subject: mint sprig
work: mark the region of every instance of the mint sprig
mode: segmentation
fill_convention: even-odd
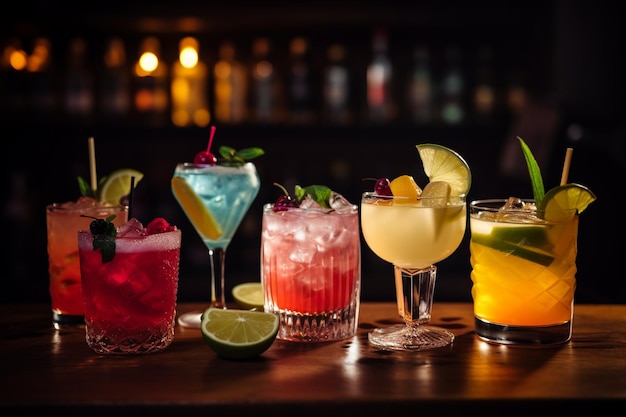
[[[82,177],[78,175],[77,179],[79,187],[80,192],[82,196],[96,198],[96,190],[92,189],[90,183]],[[105,176],[100,178],[96,187],[100,188],[109,177]]]
[[[535,198],[535,204],[539,206],[545,194],[545,190],[540,168],[530,149],[523,139],[518,136],[517,138],[520,142],[520,143],[526,162],[530,176],[532,185],[534,200]]]
[[[218,164],[222,165],[231,166],[240,166],[245,164],[245,163],[262,155],[264,155],[264,150],[258,147],[254,147],[242,149],[238,151],[231,147],[225,146],[221,146],[219,149],[219,153],[221,158],[218,159]]]
[[[325,208],[330,208],[329,202],[332,195],[332,191],[329,187],[321,185],[314,185],[303,187],[296,185],[295,188],[295,195],[298,202],[299,203],[308,195],[322,207]]]

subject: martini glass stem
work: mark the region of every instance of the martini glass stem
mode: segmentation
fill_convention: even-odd
[[[222,248],[217,248],[213,249],[209,249],[209,253],[211,266],[211,307],[226,309],[225,292],[225,282],[224,278],[225,264],[225,253],[226,249]]]

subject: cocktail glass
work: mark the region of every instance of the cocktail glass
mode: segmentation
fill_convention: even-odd
[[[199,166],[192,163],[181,163],[176,166],[172,180],[180,183],[172,188],[174,195],[208,249],[211,267],[211,300],[210,307],[219,308],[226,308],[224,287],[225,257],[226,250],[241,222],[259,192],[260,186],[260,179],[254,163],[249,162],[238,166],[213,165],[209,166]],[[179,324],[184,327],[200,328],[202,311],[185,313],[179,317]]]
[[[173,343],[180,255],[181,233],[179,229],[153,234],[145,234],[143,227],[137,219],[132,219],[120,229],[115,241],[115,253],[111,261],[104,259],[101,250],[94,250],[94,235],[85,230],[78,232],[78,243],[85,309],[86,342],[98,354],[143,354],[161,351]]]
[[[430,321],[437,268],[434,264],[449,257],[458,247],[465,233],[467,220],[465,196],[450,196],[447,202],[442,202],[441,197],[414,199],[406,197],[382,196],[372,192],[367,192],[362,195],[361,206],[361,226],[363,235],[368,246],[377,256],[394,265],[395,276],[399,277],[401,304],[405,324],[376,329],[369,333],[368,337],[371,344],[384,350],[420,350],[448,346],[454,339],[454,335],[445,329],[424,325]]]
[[[575,209],[562,209],[564,214],[555,216],[565,220],[558,222],[542,220],[530,205],[523,206],[507,204],[507,199],[474,200],[470,205],[470,240],[472,292],[474,303],[475,327],[477,336],[483,340],[500,344],[541,346],[565,343],[571,339],[576,267],[578,216]],[[553,217],[557,209],[552,208]],[[525,201],[532,204],[532,200]]]
[[[49,290],[51,298],[53,328],[62,329],[78,327],[82,328],[85,324],[80,267],[78,253],[78,243],[77,234],[79,230],[88,230],[90,224],[93,219],[85,216],[104,218],[115,214],[114,225],[119,226],[127,221],[128,212],[127,207],[110,205],[97,202],[94,198],[82,197],[75,202],[57,203],[49,204],[46,208],[47,232],[47,248],[49,263],[49,273],[50,281]]]
[[[266,204],[263,208],[263,218],[261,248],[261,274],[265,303],[264,310],[280,317],[279,339],[300,342],[321,342],[344,339],[356,335],[360,301],[360,244],[358,206],[346,202],[342,209],[292,208],[281,211],[273,211],[274,204]]]

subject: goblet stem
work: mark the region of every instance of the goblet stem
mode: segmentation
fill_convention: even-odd
[[[402,306],[402,314],[406,324],[413,327],[430,322],[437,268],[433,265],[423,269],[401,268],[395,265],[394,268],[397,276],[401,277],[400,283],[401,287],[400,294],[402,298],[399,302]]]
[[[448,345],[454,340],[454,334],[444,329],[422,325],[430,322],[437,268],[433,265],[423,269],[403,268],[394,265],[396,284],[400,287],[397,292],[399,298],[397,302],[405,322],[405,325],[396,325],[385,328],[373,330],[368,336],[370,343],[378,348],[393,350],[420,350],[441,347]]]
[[[225,248],[216,248],[214,249],[209,249],[209,253],[211,265],[211,307],[226,309],[225,293],[224,291],[225,283],[224,277],[225,265],[224,263],[225,259]]]

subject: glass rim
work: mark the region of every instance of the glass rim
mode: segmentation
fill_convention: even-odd
[[[474,200],[470,202],[470,208],[478,209],[485,211],[497,211],[509,200],[506,198],[494,198],[490,199],[482,199]],[[568,212],[573,211],[577,211],[577,208],[551,208],[551,210],[556,210]],[[521,199],[526,203],[535,203],[534,199]],[[542,210],[537,209],[538,212],[541,212]]]
[[[196,170],[201,171],[208,170],[231,169],[239,169],[253,167],[256,169],[256,167],[253,162],[249,161],[245,161],[242,165],[223,165],[219,164],[211,165],[198,165],[192,162],[184,162],[176,164],[175,171],[182,170]]]
[[[67,202],[57,202],[51,203],[46,205],[46,210],[51,211],[68,212],[66,213],[79,212],[104,211],[129,211],[129,206],[120,204],[116,205],[112,205],[109,203],[102,203],[100,202],[98,206],[80,207],[63,207],[62,205],[70,203],[71,204],[76,202],[69,201]]]
[[[372,191],[362,192],[362,199],[369,198],[377,198],[387,200],[406,200],[413,199],[413,197],[402,196],[384,195],[380,195]],[[466,194],[455,195],[450,195],[449,199],[450,198],[457,200],[461,200],[466,202]],[[432,196],[434,197],[420,197],[416,199],[416,201],[423,200],[437,200],[443,197]]]
[[[353,214],[358,213],[359,207],[357,204],[351,204],[351,208],[350,212],[338,211],[334,209],[318,208],[306,208],[294,207],[287,210],[278,211],[275,213],[280,213],[284,212],[289,211],[300,213],[317,213],[324,214],[335,213],[345,215],[349,215]],[[263,206],[263,213],[271,211],[273,212],[273,208],[276,203],[265,203]]]

